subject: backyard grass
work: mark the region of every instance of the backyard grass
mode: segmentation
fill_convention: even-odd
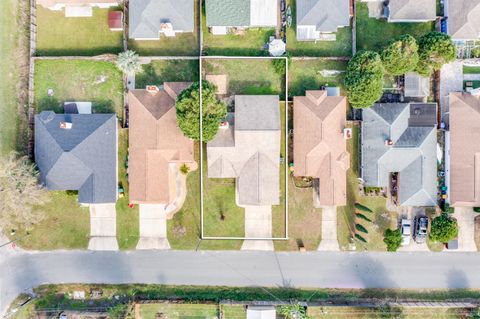
[[[390,23],[384,20],[372,18],[369,18],[368,13],[368,8],[367,3],[357,2],[356,5],[356,26],[357,34],[356,36],[357,50],[369,50],[380,51],[391,39],[404,34],[409,34],[416,38],[418,38],[424,34],[434,30],[434,22],[416,23]]]
[[[199,13],[198,6],[199,8],[198,0],[195,0],[194,5],[194,28],[193,32],[178,33],[173,37],[166,37],[161,34],[159,40],[140,40],[128,39],[128,49],[135,51],[141,55],[148,56],[198,56],[199,52]]]
[[[336,61],[319,58],[314,60],[302,60],[294,59],[289,63],[288,76],[288,82],[289,97],[298,96],[304,96],[306,90],[318,90],[322,85],[331,86],[338,86],[341,88],[342,94],[345,94],[344,81],[344,71],[346,70],[347,62],[345,61]],[[327,71],[340,71],[333,74]]]
[[[287,6],[290,6],[292,11],[292,23],[290,28],[287,27],[286,35],[287,37],[287,51],[293,56],[306,56],[327,57],[331,56],[336,57],[350,57],[352,54],[352,32],[351,27],[338,28],[336,35],[336,41],[297,41],[296,36],[296,5],[295,0],[287,0]]]
[[[105,113],[116,112],[120,120],[123,116],[123,81],[122,74],[113,63],[101,61],[69,60],[62,60],[37,60],[35,63],[35,70],[34,81],[35,81],[34,102],[38,113],[44,110],[52,110],[58,113],[63,113],[63,103],[66,101],[91,101],[93,104],[93,113]],[[48,89],[53,89],[53,96],[48,96]]]
[[[259,59],[204,59],[202,62],[202,72],[204,77],[207,74],[217,75],[226,73],[228,81],[228,95],[243,94],[249,95],[276,94],[280,94],[280,100],[284,100],[285,85],[283,76],[276,73],[271,60]]]
[[[272,206],[272,237],[277,238],[285,238],[287,234],[285,233],[286,227],[285,222],[286,224],[286,196],[285,173],[287,163],[286,150],[286,144],[285,135],[286,123],[285,102],[280,102],[280,126],[281,130],[280,157],[282,159],[279,166],[280,172],[280,204]],[[278,241],[279,244],[287,242],[285,241]]]
[[[214,35],[209,32],[206,22],[205,12],[202,12],[203,47],[203,54],[206,55],[242,56],[268,56],[268,52],[263,46],[268,43],[270,36],[275,36],[275,28],[250,28],[246,30],[244,34],[240,35],[229,34],[225,35]],[[204,11],[205,6],[203,6]]]
[[[466,74],[480,74],[480,66],[463,66],[463,73]]]
[[[246,311],[245,306],[241,305],[220,305],[220,310],[222,311],[224,319],[246,319]]]
[[[184,304],[162,303],[154,304],[139,304],[135,306],[140,308],[139,310],[140,314],[140,318],[145,319],[154,319],[158,318],[157,314],[162,313],[165,318],[180,319],[188,318],[197,319],[207,319],[218,318],[218,308],[216,304]]]
[[[353,126],[353,136],[347,143],[347,149],[351,157],[351,166],[347,173],[347,206],[341,207],[337,207],[338,218],[337,225],[338,238],[339,244],[342,250],[349,250],[350,244],[354,243],[356,250],[385,251],[386,247],[383,241],[383,234],[386,228],[396,229],[397,225],[397,214],[393,212],[388,212],[386,208],[386,198],[379,196],[360,196],[358,189],[358,183],[359,169],[358,165],[359,147],[359,134],[360,128]],[[356,231],[362,237],[367,240],[367,244],[351,237],[355,230],[355,224],[360,224],[367,229],[368,234]],[[355,209],[355,203],[359,203],[371,209],[374,213],[363,212]],[[356,213],[361,213],[369,218],[371,222],[366,221],[355,216]]]
[[[135,88],[144,88],[148,85],[161,85],[165,82],[185,81],[190,82],[199,81],[199,60],[155,60],[148,64],[142,65],[142,72],[136,74],[135,79]]]
[[[53,11],[37,5],[36,10],[37,32],[37,41],[36,54],[40,56],[83,56],[97,55],[107,53],[117,53],[123,51],[123,32],[119,31],[110,31],[108,25],[108,11],[122,10],[118,8],[107,9],[93,8],[93,17],[85,17],[65,18],[64,10],[58,11]]]

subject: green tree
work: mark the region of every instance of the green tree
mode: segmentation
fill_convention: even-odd
[[[392,75],[396,76],[404,74],[415,69],[419,59],[418,52],[418,46],[415,38],[407,34],[399,37],[391,41],[384,49],[381,54],[381,57],[385,71]]]
[[[397,250],[400,246],[402,241],[401,229],[390,230],[392,229],[386,229],[384,233],[384,237],[383,241],[387,246],[387,251],[393,252]]]
[[[443,243],[446,243],[451,240],[457,237],[458,233],[458,228],[457,221],[449,216],[448,214],[442,213],[441,215],[433,219],[431,226],[430,236],[431,240]]]
[[[306,311],[305,307],[297,303],[289,305],[284,305],[280,306],[279,310],[279,314],[283,316],[284,318],[289,319],[307,319],[309,318],[306,312]]]
[[[196,82],[178,95],[176,103],[176,115],[179,126],[185,136],[195,140],[200,140],[200,82]],[[213,139],[218,131],[221,120],[226,117],[226,105],[215,97],[216,87],[212,84],[206,81],[202,81],[202,119],[203,141],[207,142]]]
[[[116,63],[117,67],[123,72],[128,75],[134,75],[142,70],[141,64],[140,61],[138,54],[137,55],[135,51],[129,50],[128,51],[122,52],[118,54],[118,57]]]
[[[439,70],[443,65],[452,61],[456,58],[456,48],[450,36],[444,33],[433,31],[422,36],[418,41],[419,55],[419,59],[415,71],[421,75],[426,76],[430,76],[434,71]]]
[[[381,59],[378,53],[371,51],[359,51],[349,62],[346,70],[345,83],[347,91],[348,99],[353,108],[367,108],[372,106],[382,95],[383,80],[384,74],[384,70]]]

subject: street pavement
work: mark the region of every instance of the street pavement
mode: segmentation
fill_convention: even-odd
[[[301,253],[246,251],[134,251],[130,252],[90,251],[59,251],[40,253],[20,252],[1,255],[0,272],[0,314],[17,295],[41,284],[52,283],[149,283],[179,285],[249,286],[313,288],[385,288],[424,289],[473,288],[480,289],[480,253],[463,253],[451,254],[424,252],[386,253],[313,252]]]

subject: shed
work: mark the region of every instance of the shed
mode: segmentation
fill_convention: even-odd
[[[276,317],[276,312],[275,307],[271,306],[249,306],[247,309],[247,319],[275,319]]]
[[[123,12],[121,11],[110,11],[108,14],[108,23],[110,31],[122,31],[123,29]]]

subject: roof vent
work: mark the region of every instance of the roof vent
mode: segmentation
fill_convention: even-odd
[[[41,122],[45,124],[49,122],[54,119],[56,115],[55,112],[51,111],[44,111],[40,113],[39,118],[41,121]]]
[[[222,129],[228,129],[229,127],[229,122],[227,121],[223,121],[222,123],[221,121],[219,128]]]
[[[343,129],[343,133],[344,139],[346,139],[347,140],[352,138],[352,128],[345,128]]]
[[[72,123],[70,122],[65,121],[61,121],[59,125],[60,128],[63,129],[68,129],[68,130],[72,128]]]
[[[146,91],[151,94],[154,95],[158,93],[159,92],[159,88],[157,86],[153,85],[147,85],[146,87]]]
[[[385,142],[385,146],[389,147],[393,146],[393,141],[390,139],[386,139]]]

